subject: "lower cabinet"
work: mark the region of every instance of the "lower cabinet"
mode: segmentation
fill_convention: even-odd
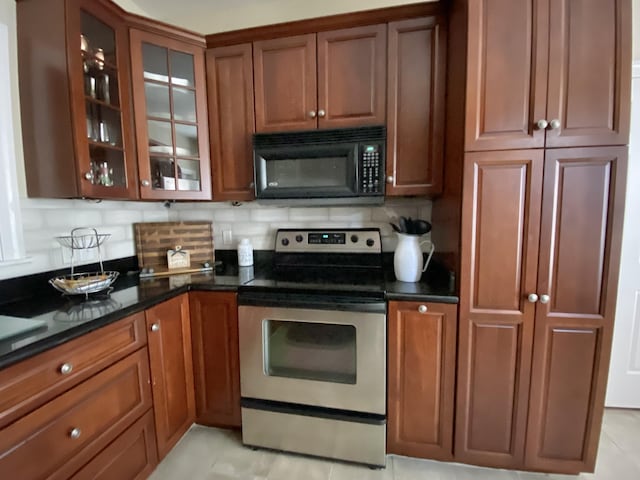
[[[194,422],[195,411],[190,324],[188,295],[184,294],[164,302],[149,309],[145,313],[148,332],[148,341],[158,453],[160,461],[165,456]]]
[[[428,303],[390,301],[388,309],[388,404],[387,453],[443,460],[453,460],[453,422],[456,350],[457,305]]]
[[[189,292],[193,350],[193,357],[196,406],[196,423],[214,426],[240,427],[241,423],[237,304],[237,294],[233,292]]]
[[[148,477],[158,463],[153,412],[149,411],[126,431],[70,479],[75,480],[108,480],[112,479],[125,480],[142,480]]]
[[[134,422],[152,407],[152,399],[149,387],[148,351],[144,348],[132,354],[6,427],[0,431],[0,478],[6,479],[13,478],[22,480],[39,479],[67,479],[76,472],[112,442]]]

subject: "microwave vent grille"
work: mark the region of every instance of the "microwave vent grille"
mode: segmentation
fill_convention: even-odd
[[[324,130],[318,130],[274,133],[254,134],[253,139],[253,145],[258,148],[284,146],[292,146],[298,144],[328,144],[365,141],[363,142],[369,142],[378,140],[384,141],[386,137],[386,130],[385,126],[370,126],[366,127]]]

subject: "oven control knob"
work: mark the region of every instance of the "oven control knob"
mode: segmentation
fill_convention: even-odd
[[[366,240],[366,245],[370,247],[374,246],[374,242],[375,243],[373,239],[370,238]]]
[[[356,235],[352,235],[350,238],[352,243],[357,243],[359,239],[360,238]]]
[[[296,241],[299,243],[303,241],[303,236],[299,234],[296,237]]]
[[[289,244],[289,239],[287,238],[283,238],[281,241],[282,245],[284,246],[288,246]]]

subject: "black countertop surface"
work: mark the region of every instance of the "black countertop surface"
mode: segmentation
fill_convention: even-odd
[[[109,295],[93,295],[89,299],[62,296],[45,281],[59,272],[52,272],[0,281],[0,315],[43,320],[47,325],[36,330],[0,341],[0,369],[78,337],[129,315],[143,310],[189,290],[220,291],[235,291],[241,286],[245,289],[254,286],[258,287],[264,282],[259,279],[268,278],[272,252],[254,252],[255,267],[238,268],[235,251],[216,251],[216,259],[223,261],[213,272],[141,279],[136,270],[135,258],[114,261],[114,265],[105,265],[105,269],[117,268],[121,273]],[[384,285],[380,285],[387,299],[443,303],[459,303],[449,273],[434,263],[419,283],[408,283],[396,281],[393,271],[393,258],[391,254],[384,254]],[[0,317],[0,336],[2,332],[2,321]]]

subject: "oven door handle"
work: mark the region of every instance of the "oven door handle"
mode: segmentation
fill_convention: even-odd
[[[305,294],[289,293],[285,294],[270,292],[238,292],[238,305],[281,308],[296,308],[345,311],[369,313],[386,313],[386,304],[382,296],[358,296]]]

